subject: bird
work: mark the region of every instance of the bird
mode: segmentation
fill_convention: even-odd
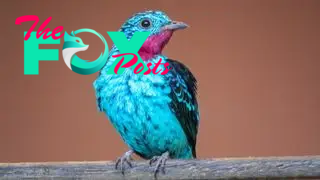
[[[148,10],[135,13],[124,22],[118,31],[123,32],[129,41],[135,32],[150,32],[150,34],[138,52],[144,62],[151,62],[154,64],[160,59],[164,62],[168,62],[171,69],[165,75],[151,73],[147,75],[138,75],[134,73],[132,68],[126,68],[123,73],[118,75],[106,73],[116,59],[112,56],[120,53],[117,47],[113,45],[110,51],[107,63],[100,71],[93,83],[98,110],[105,113],[107,117],[122,139],[128,147],[128,151],[123,154],[116,162],[115,168],[120,169],[123,174],[126,167],[131,168],[133,159],[131,155],[135,154],[149,161],[150,166],[155,165],[154,170],[155,178],[160,171],[165,173],[165,167],[168,159],[197,159],[196,149],[198,129],[200,120],[199,113],[199,107],[197,99],[197,91],[198,87],[196,78],[187,66],[177,60],[171,59],[164,55],[162,51],[176,31],[190,27],[184,22],[172,20],[164,11],[158,10]]]

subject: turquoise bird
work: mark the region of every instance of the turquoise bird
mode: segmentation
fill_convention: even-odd
[[[136,13],[123,24],[119,31],[124,33],[129,40],[135,32],[143,32],[147,31],[151,33],[138,52],[143,61],[155,64],[161,58],[163,63],[168,62],[172,69],[165,75],[158,74],[140,75],[134,74],[132,68],[126,68],[123,74],[119,75],[106,74],[108,70],[116,59],[111,55],[121,54],[115,45],[112,48],[107,62],[100,72],[97,78],[93,83],[96,95],[96,100],[99,110],[105,113],[108,118],[129,148],[127,152],[117,160],[116,168],[120,168],[123,174],[127,163],[131,168],[132,153],[135,153],[145,159],[150,160],[150,165],[155,165],[154,173],[155,177],[161,169],[164,174],[164,169],[167,159],[187,159],[196,158],[196,146],[199,121],[199,114],[197,98],[197,83],[196,79],[187,66],[176,60],[171,59],[162,54],[163,49],[175,32],[188,27],[185,23],[171,20],[166,13],[159,11],[147,11]],[[163,66],[159,66],[161,71],[164,70]]]

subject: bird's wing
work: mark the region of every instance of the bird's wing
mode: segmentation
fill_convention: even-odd
[[[183,64],[175,60],[167,59],[167,61],[170,65],[171,69],[166,76],[167,77],[171,87],[171,91],[170,96],[172,100],[169,106],[176,116],[181,125],[188,140],[189,145],[192,147],[192,153],[194,158],[196,158],[196,148],[195,150],[196,142],[196,137],[198,132],[199,116],[197,97],[197,80],[187,67]]]

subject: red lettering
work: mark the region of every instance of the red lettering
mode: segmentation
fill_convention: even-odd
[[[136,74],[140,73],[144,68],[142,63],[140,63],[135,67],[134,72]],[[142,68],[141,69],[141,70],[138,69]]]
[[[152,64],[151,62],[148,62],[147,65],[148,70],[143,74],[146,75],[147,75],[151,73],[151,68],[149,67],[153,65]]]
[[[137,55],[136,55],[132,53],[122,53],[124,54],[119,54],[111,56],[114,58],[121,57],[123,58],[121,59],[117,65],[116,64],[114,71],[116,75],[120,67],[126,68],[130,67],[135,64],[137,63],[138,59]],[[125,64],[121,66],[122,62],[123,64],[124,59],[125,58],[121,56],[125,56],[126,55],[133,55],[133,57],[130,61]]]
[[[28,31],[27,32],[26,36],[25,36],[24,40],[28,40],[31,34],[31,33],[39,21],[39,20],[38,16],[32,15],[27,15],[19,17],[18,17],[15,22],[16,25],[21,25],[22,22],[31,21],[35,21]]]
[[[55,35],[63,30],[63,26],[59,26],[55,28],[52,32],[52,38],[56,40],[57,39],[61,38],[64,34],[63,32],[60,36],[57,36]]]
[[[45,30],[41,32],[41,30],[43,30],[47,24],[51,21],[52,17],[50,17],[46,19],[43,24],[42,23],[37,32],[36,38],[37,36],[37,39],[41,37],[42,33],[43,35],[43,39],[46,39],[50,37],[50,35],[48,35],[48,34],[50,30],[50,28],[46,28]]]
[[[124,56],[115,67],[114,71],[115,73],[116,75],[118,71],[118,70],[123,62],[124,58]]]
[[[167,62],[165,63],[160,63],[164,65],[165,69],[161,74],[162,75],[164,75],[168,73],[168,71],[172,69],[172,67],[169,68],[167,67],[171,65]]]
[[[152,71],[154,75],[155,74],[157,74],[161,71],[160,69],[157,73],[157,69],[161,63],[162,59],[160,57],[159,61],[155,64],[155,66]]]
[[[48,33],[50,32],[50,28],[46,28],[45,30],[41,32],[41,30],[45,28],[45,26],[49,23],[52,18],[53,17],[50,17],[46,19],[42,25],[41,23],[41,25],[37,31],[36,37],[37,39],[41,37],[41,35],[43,35],[43,39],[46,39],[52,36],[52,38],[56,40],[60,38],[65,34],[63,33],[59,36],[57,36],[55,35],[63,30],[63,26],[59,26],[55,28],[51,34],[49,36]],[[28,40],[30,38],[31,32],[32,32],[39,21],[39,20],[38,16],[34,15],[26,15],[24,16],[18,17],[15,22],[16,25],[21,25],[22,22],[31,21],[35,21],[28,31],[24,39],[24,40]]]

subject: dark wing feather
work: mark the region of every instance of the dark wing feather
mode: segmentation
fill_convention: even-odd
[[[170,82],[171,90],[170,96],[172,100],[170,104],[170,108],[175,114],[181,125],[188,140],[189,145],[192,147],[192,153],[194,158],[196,158],[196,138],[198,131],[199,117],[198,104],[196,96],[197,96],[197,80],[187,67],[183,64],[175,60],[167,59],[167,60],[170,65],[171,69],[166,76]]]

